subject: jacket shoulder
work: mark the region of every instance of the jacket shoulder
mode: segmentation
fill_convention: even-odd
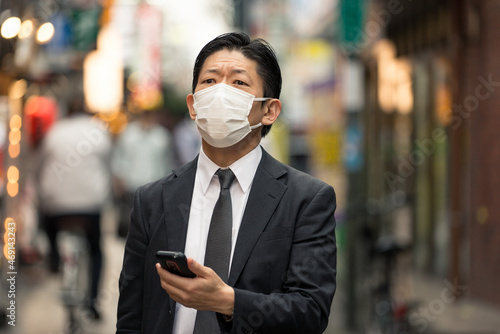
[[[333,188],[332,186],[321,180],[311,175],[281,162],[277,160],[263,150],[263,167],[278,180],[280,180],[290,187],[298,187],[302,189],[311,187],[312,188],[320,189],[321,188],[328,187]]]

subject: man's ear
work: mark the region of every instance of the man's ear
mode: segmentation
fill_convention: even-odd
[[[193,106],[194,102],[193,94],[191,93],[187,95],[186,99],[186,103],[189,111],[190,117],[193,120],[197,119],[196,118],[196,114]]]
[[[278,99],[271,99],[266,106],[265,105],[266,110],[262,119],[262,124],[265,125],[270,125],[274,123],[278,117],[281,111],[282,105],[281,106],[281,101]]]

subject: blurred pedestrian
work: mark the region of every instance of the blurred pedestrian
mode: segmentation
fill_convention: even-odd
[[[103,125],[84,111],[84,101],[83,96],[77,96],[69,103],[67,116],[57,121],[49,131],[43,140],[40,153],[41,160],[38,172],[38,191],[42,224],[47,234],[50,244],[50,254],[49,259],[51,271],[57,272],[60,264],[60,257],[57,239],[58,231],[70,228],[82,228],[88,241],[90,252],[90,287],[87,298],[87,305],[92,317],[99,319],[100,315],[96,307],[99,283],[102,265],[101,234],[101,214],[109,198],[111,186],[110,166],[111,142],[109,134]]]
[[[112,168],[115,197],[118,202],[118,235],[124,237],[127,235],[131,209],[133,204],[133,197],[135,192],[138,187],[147,183],[157,180],[171,172],[176,165],[173,144],[170,134],[167,129],[158,123],[158,114],[154,111],[144,111],[139,114],[137,119],[128,124],[125,130],[119,136],[113,151]]]
[[[196,128],[196,126],[192,120],[187,117],[183,117],[174,127],[173,134],[179,165],[183,165],[194,159],[198,154],[200,150],[201,144],[201,137],[199,133]]]

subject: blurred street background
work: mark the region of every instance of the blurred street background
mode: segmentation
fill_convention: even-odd
[[[269,41],[277,53],[283,75],[282,114],[262,145],[277,158],[334,186],[337,196],[338,285],[327,333],[414,334],[500,334],[500,158],[500,0],[48,0],[0,0],[0,242],[3,250],[0,260],[0,333],[114,333],[118,287],[132,193],[140,185],[159,178],[199,153],[200,138],[184,103],[191,90],[192,71],[196,55],[208,41],[225,32],[242,31]],[[100,212],[100,251],[87,244],[83,235],[57,236],[56,242],[62,263],[54,256],[46,214],[57,216],[66,209],[49,205],[67,200],[84,211],[85,204]],[[96,298],[86,301],[70,288],[90,285],[89,269],[81,265],[90,262],[103,264]],[[74,114],[83,111],[83,104],[89,114],[83,138],[72,138]],[[79,306],[91,303],[99,315]],[[103,200],[92,194],[98,188]],[[87,235],[90,245],[97,239]],[[73,186],[63,186],[71,178]]]

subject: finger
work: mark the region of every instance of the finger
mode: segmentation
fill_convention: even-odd
[[[162,280],[170,281],[173,274],[172,274],[167,270],[161,267],[162,266],[158,263],[155,264],[156,268],[159,275]]]
[[[188,268],[196,275],[200,278],[202,277],[205,278],[211,275],[212,269],[208,267],[204,266],[196,261],[192,258],[188,258]]]
[[[163,276],[163,275],[166,270],[163,269],[159,263],[156,263],[155,267],[156,267],[157,272],[161,279]]]
[[[161,286],[169,296],[173,300],[183,305],[187,306],[186,302],[186,298],[190,296],[188,295],[184,289],[185,287],[181,285],[176,285],[175,281],[176,278],[183,279],[176,275],[169,273],[166,269],[160,268],[156,267],[160,275],[160,280]],[[173,277],[173,283],[168,280]]]
[[[156,269],[158,274],[160,278],[160,281],[162,288],[168,292],[169,288],[169,282],[168,284],[169,279],[168,274],[169,274],[167,270],[163,269],[159,263],[156,264]]]
[[[161,267],[161,265],[157,263],[156,266],[157,271],[160,278],[161,285],[163,289],[165,289],[169,294],[173,291],[174,287],[177,290],[182,287],[184,283],[183,278],[179,276],[169,272],[169,271]]]

